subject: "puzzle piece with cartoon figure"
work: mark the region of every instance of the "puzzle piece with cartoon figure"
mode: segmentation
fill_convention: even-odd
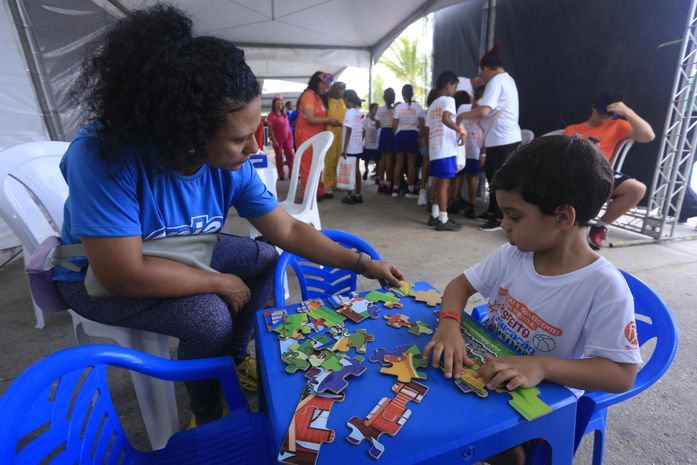
[[[410,321],[408,316],[400,314],[396,314],[392,315],[384,315],[384,317],[387,321],[386,324],[392,327],[397,328],[407,327],[410,334],[418,335],[425,334],[431,334],[434,332],[429,327],[427,323],[422,321],[412,322]]]
[[[322,444],[334,442],[335,432],[328,428],[328,419],[333,403],[344,401],[344,394],[319,394],[307,384],[297,406],[278,455],[278,460],[283,463],[297,465],[315,465]]]
[[[405,383],[413,379],[419,379],[423,380],[427,378],[427,374],[418,372],[416,368],[424,368],[428,365],[428,361],[420,358],[420,354],[416,359],[413,353],[409,352],[406,352],[396,356],[388,354],[384,356],[384,362],[392,364],[389,368],[385,366],[380,369],[380,373],[393,375],[397,377],[398,381]]]
[[[349,348],[353,347],[357,353],[366,353],[366,343],[374,341],[375,337],[367,332],[366,330],[361,328],[343,337],[336,342],[331,349],[332,351],[339,352],[348,352]]]
[[[340,359],[341,368],[337,370],[331,370],[321,367],[315,367],[311,368],[306,372],[305,377],[309,380],[308,383],[312,389],[319,393],[328,391],[337,394],[341,393],[348,385],[347,376],[360,376],[366,371],[367,367],[362,364],[363,358],[358,356],[356,357]]]
[[[387,434],[394,437],[399,432],[411,415],[411,410],[406,408],[407,402],[420,403],[428,390],[426,386],[414,381],[404,383],[398,382],[391,388],[397,395],[393,398],[383,397],[365,418],[352,417],[346,424],[352,430],[346,438],[348,442],[354,445],[358,445],[364,440],[370,441],[370,447],[368,453],[372,459],[379,459],[385,451],[385,446],[379,441],[381,434]]]
[[[327,298],[328,303],[336,309],[336,312],[346,317],[355,323],[359,323],[369,317],[375,319],[379,317],[379,307],[372,301],[366,298],[361,297],[354,292],[348,295],[339,295],[331,296]]]
[[[298,339],[304,338],[304,334],[310,333],[311,329],[307,324],[308,315],[303,313],[298,313],[294,314],[290,314],[284,315],[281,323],[274,326],[272,330],[278,333],[279,338],[285,339],[289,338]]]
[[[365,298],[373,302],[381,302],[387,308],[402,308],[403,306],[399,299],[392,294],[373,290],[368,293]]]

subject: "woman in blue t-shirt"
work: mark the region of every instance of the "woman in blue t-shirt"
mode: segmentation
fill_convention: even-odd
[[[274,246],[247,238],[224,235],[215,246],[210,266],[219,273],[198,269],[178,261],[143,255],[143,242],[168,236],[219,233],[232,206],[273,244],[325,265],[357,270],[367,277],[386,280],[396,285],[402,276],[394,264],[369,260],[331,241],[311,226],[290,217],[265,188],[248,159],[258,148],[254,137],[260,118],[261,99],[258,81],[245,62],[243,52],[224,39],[192,35],[192,21],[173,7],[161,5],[129,14],[105,34],[102,47],[84,61],[84,71],[74,89],[88,113],[87,123],[74,139],[60,165],[69,188],[61,237],[64,243],[83,243],[87,258],[77,261],[82,271],[56,270],[57,287],[67,303],[78,313],[92,320],[179,337],[178,358],[187,359],[232,354],[245,387],[255,388],[255,363],[246,356],[255,310],[265,307],[271,295],[273,270],[278,257]],[[196,421],[200,424],[221,417],[221,400],[218,383],[206,381],[187,384]],[[84,282],[87,264],[111,297],[93,297],[88,294]]]

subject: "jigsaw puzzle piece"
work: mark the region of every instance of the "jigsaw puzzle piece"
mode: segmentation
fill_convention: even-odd
[[[455,379],[456,386],[464,393],[474,392],[478,397],[484,398],[488,396],[488,392],[486,388],[486,384],[483,379],[475,376],[474,374],[477,369],[464,367],[459,377]]]
[[[427,291],[416,291],[411,294],[415,299],[417,301],[426,303],[429,306],[434,307],[441,304],[442,295],[437,291],[432,289]]]
[[[266,326],[268,331],[272,331],[280,325],[282,324],[287,312],[285,309],[278,309],[276,310],[271,310],[264,313],[264,318]]]
[[[273,331],[277,332],[280,338],[286,339],[287,338],[300,339],[304,338],[304,334],[309,333],[312,329],[306,325],[308,317],[307,314],[299,313],[284,315],[282,323],[273,329]]]
[[[398,382],[407,383],[414,379],[425,379],[427,378],[426,374],[418,372],[414,366],[413,361],[414,354],[407,352],[399,356],[385,355],[384,361],[393,365],[390,367],[384,367],[380,369],[380,373],[397,376]]]
[[[351,430],[346,439],[351,444],[358,445],[364,440],[370,441],[369,455],[374,459],[379,459],[384,452],[385,446],[379,441],[381,434],[387,434],[394,437],[401,429],[411,415],[411,410],[406,407],[406,403],[412,401],[419,404],[429,389],[420,383],[412,381],[408,383],[396,383],[392,389],[397,395],[393,398],[382,398],[378,403],[364,419],[353,417],[346,424]]]
[[[334,442],[335,432],[327,427],[330,412],[334,402],[340,402],[344,400],[344,394],[318,394],[306,385],[278,455],[278,460],[283,463],[297,465],[315,465],[322,444]]]
[[[375,337],[367,332],[365,329],[359,329],[348,336],[349,341],[348,346],[353,348],[359,353],[366,353],[366,343],[374,341]]]
[[[389,290],[399,297],[406,297],[412,295],[412,290],[413,284],[406,281],[400,281],[400,287],[391,287]]]
[[[299,370],[305,371],[310,367],[310,363],[306,355],[296,350],[291,350],[281,355],[282,361],[287,365],[285,371],[290,374],[294,373]]]
[[[428,335],[433,334],[433,330],[429,328],[428,324],[426,322],[418,321],[411,326],[410,325],[408,332],[415,335],[427,334]]]
[[[347,376],[359,376],[365,372],[367,367],[361,363],[363,360],[359,358],[347,358],[339,361],[343,368],[333,371],[322,368],[313,368],[308,371],[305,376],[310,380],[309,383],[313,390],[319,393],[329,391],[339,395],[348,385]]]
[[[494,390],[499,393],[504,392],[510,395],[511,399],[508,404],[529,422],[553,411],[546,403],[539,398],[540,390],[536,387],[520,388],[510,391],[501,386]]]
[[[410,322],[408,316],[400,314],[396,314],[392,315],[384,315],[384,319],[388,321],[385,323],[389,326],[396,328],[406,327],[410,327],[414,325],[414,323]]]
[[[389,364],[384,361],[385,354],[386,355],[398,356],[406,352],[412,345],[408,344],[396,346],[394,350],[390,351],[384,348],[379,348],[375,350],[374,354],[369,357],[369,362],[379,363],[384,366],[389,366]]]
[[[385,304],[390,303],[399,303],[399,299],[392,294],[373,290],[368,293],[365,297],[368,300],[374,302],[381,302]]]
[[[299,313],[310,313],[314,310],[318,309],[324,305],[323,299],[310,299],[305,301],[301,302],[300,306],[297,311]]]
[[[342,367],[341,360],[347,358],[343,355],[339,356],[326,348],[319,351],[316,351],[307,358],[312,367],[321,367],[327,370],[336,371],[340,370]]]
[[[321,306],[311,311],[307,314],[310,319],[314,320],[319,322],[326,327],[335,327],[339,326],[343,328],[346,317],[325,306]]]

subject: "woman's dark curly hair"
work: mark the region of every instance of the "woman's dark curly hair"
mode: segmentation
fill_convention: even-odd
[[[100,47],[83,61],[83,73],[71,91],[75,102],[80,100],[88,114],[88,119],[96,121],[100,145],[100,156],[109,161],[119,161],[126,147],[154,148],[156,162],[167,169],[194,166],[205,162],[208,142],[225,121],[227,113],[238,110],[261,94],[258,81],[244,59],[244,52],[225,40],[208,36],[193,37],[191,20],[178,9],[163,4],[133,12],[115,24],[106,34]]]

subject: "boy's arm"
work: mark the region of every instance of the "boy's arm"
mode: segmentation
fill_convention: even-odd
[[[442,357],[444,364],[444,371],[446,378],[458,375],[463,364],[470,366],[474,363],[468,358],[463,338],[460,332],[459,320],[451,318],[443,318],[440,323],[432,339],[425,347],[423,356],[426,360],[432,351],[432,362],[434,367],[438,367]],[[455,312],[460,316],[470,296],[477,292],[463,273],[448,284],[443,295],[441,305],[441,312],[448,311]]]
[[[633,386],[638,369],[638,365],[626,363],[618,363],[605,358],[567,359],[558,357],[536,356],[517,356],[494,358],[489,358],[486,364],[481,367],[476,374],[486,382],[489,390],[504,384],[507,390],[512,390],[521,387],[531,387],[539,384],[544,379],[560,384],[579,389],[619,393],[627,391]]]
[[[346,152],[349,142],[351,135],[352,130],[350,126],[343,126],[346,130],[341,153],[342,155],[346,154]]]

